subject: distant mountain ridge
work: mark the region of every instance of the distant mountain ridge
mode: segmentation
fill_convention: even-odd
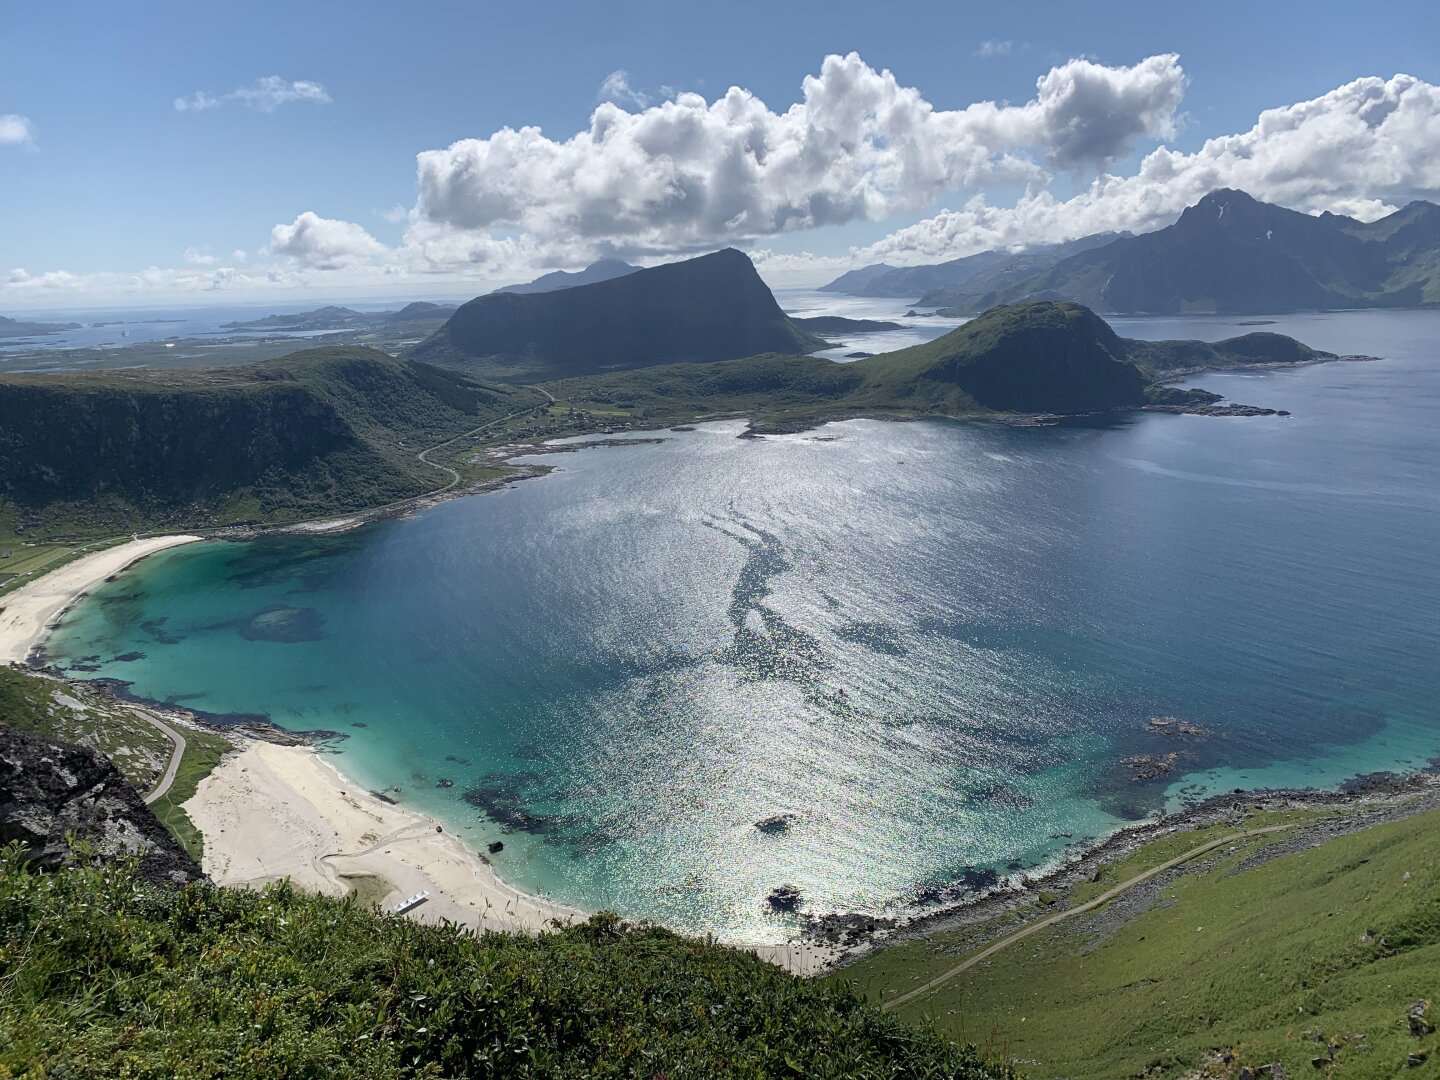
[[[1143,235],[1097,234],[1064,244],[1039,246],[1013,255],[992,251],[932,265],[898,268],[878,264],[846,273],[821,289],[860,296],[911,298],[917,306],[938,308],[946,315],[973,315],[997,305],[1048,299],[1071,300],[1103,312],[1130,314],[1264,314],[1351,307],[1440,307],[1440,206],[1420,200],[1371,223],[1331,213],[1311,215],[1259,201],[1242,191],[1220,188],[1185,210],[1173,225]]]
[[[577,272],[556,271],[545,274],[530,282],[505,286],[495,290],[496,293],[511,293],[528,294],[550,292],[610,280],[637,272],[641,268],[617,259],[600,259]]]
[[[1148,234],[1117,239],[1107,245],[1070,256],[1047,269],[999,289],[983,292],[966,287],[929,299],[953,314],[970,313],[997,302],[1011,303],[1034,299],[1069,299],[1106,312],[1148,314],[1220,313],[1261,314],[1336,308],[1440,306],[1440,205],[1419,201],[1370,224],[1330,213],[1314,216],[1258,201],[1242,191],[1223,189],[1207,195],[1170,226]]]
[[[991,250],[935,264],[900,267],[876,264],[849,272],[822,287],[820,291],[837,292],[855,296],[905,298],[922,306],[940,306],[927,298],[927,294],[964,287],[993,291],[1008,282],[1020,280],[1069,256],[1111,242],[1120,234],[1102,233],[1059,244],[1037,245],[1015,252]]]
[[[495,292],[469,301],[412,353],[417,359],[460,368],[492,379],[534,381],[666,363],[718,361],[770,352],[805,353],[823,347],[826,342],[802,329],[784,313],[746,255],[733,248],[644,270],[601,282],[542,293]]]
[[[829,283],[820,287],[819,291],[840,293],[850,295],[864,295],[860,290],[877,278],[897,268],[889,264],[881,263],[869,265],[848,271]]]

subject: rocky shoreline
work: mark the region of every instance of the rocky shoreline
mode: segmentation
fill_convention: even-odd
[[[1023,873],[996,881],[965,899],[935,910],[894,917],[855,913],[802,914],[802,938],[838,950],[832,969],[839,969],[876,947],[970,926],[1033,907],[1038,893],[1062,890],[1096,877],[1104,866],[1124,858],[1158,838],[1229,823],[1248,811],[1344,809],[1354,811],[1339,819],[1327,818],[1299,828],[1282,843],[1294,851],[1334,836],[1440,807],[1440,758],[1427,769],[1403,774],[1384,772],[1356,776],[1333,791],[1317,789],[1239,789],[1188,806],[1172,814],[1120,828],[1103,839],[1070,853],[1061,864],[1037,876]]]

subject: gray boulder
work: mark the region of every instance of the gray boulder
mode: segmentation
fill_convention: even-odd
[[[178,885],[205,878],[193,859],[152,814],[139,795],[103,754],[91,749],[54,741],[0,725],[0,842],[20,841],[26,846],[31,864],[47,870],[77,863],[71,840],[87,845],[96,860],[104,863],[124,857],[138,857],[140,875],[155,884]]]

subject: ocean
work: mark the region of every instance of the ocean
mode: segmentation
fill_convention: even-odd
[[[850,421],[795,435],[740,440],[743,423],[727,422],[540,458],[557,471],[497,494],[458,500],[341,535],[198,544],[158,554],[73,608],[48,645],[51,658],[80,677],[121,679],[134,694],[219,714],[259,714],[288,729],[325,732],[336,765],[362,783],[440,818],[477,846],[503,838],[497,869],[511,883],[591,910],[604,908],[733,941],[778,940],[795,927],[765,899],[780,884],[798,888],[810,912],[910,913],[1047,865],[1120,826],[1231,788],[1334,786],[1359,773],[1425,767],[1440,747],[1440,312],[1347,312],[1275,318],[1268,327],[1318,347],[1382,360],[1190,379],[1243,403],[1292,410],[1292,417],[1224,418],[1138,414],[1028,429],[974,423]],[[1224,318],[1114,319],[1121,335],[1216,339],[1254,329]],[[859,307],[811,293],[810,313],[862,314]],[[846,345],[879,352],[902,340],[880,333]]]

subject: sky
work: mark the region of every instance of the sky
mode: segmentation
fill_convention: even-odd
[[[0,311],[342,297],[459,297],[613,254],[647,265],[729,245],[747,250],[772,286],[813,285],[871,261],[910,265],[1112,231],[1161,228],[1209,190],[1227,185],[1305,212],[1336,211],[1372,220],[1418,197],[1440,201],[1440,4],[1399,0],[1375,6],[1277,2],[1030,4],[780,2],[697,5],[662,1],[546,4],[322,2],[217,5],[167,0],[0,0]]]

